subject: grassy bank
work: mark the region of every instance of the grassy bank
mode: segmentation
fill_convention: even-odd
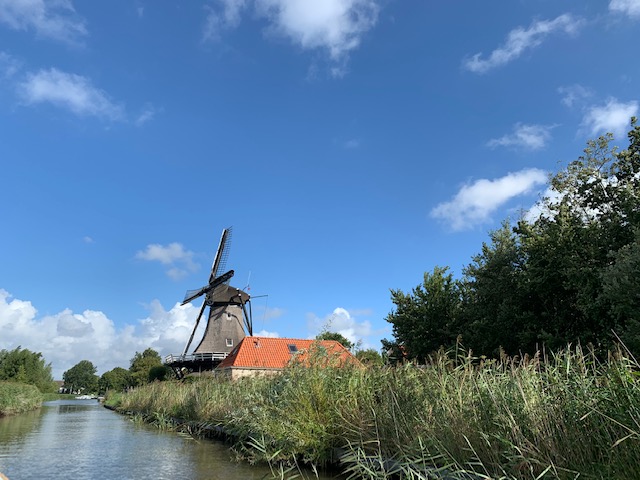
[[[415,478],[426,469],[474,472],[482,478],[564,478],[636,479],[640,471],[640,381],[638,364],[619,354],[602,363],[587,352],[578,349],[546,359],[487,361],[441,355],[425,367],[406,365],[395,368],[292,368],[276,378],[247,379],[233,383],[216,379],[204,379],[189,383],[156,383],[135,390],[119,399],[119,409],[138,412],[161,423],[175,417],[206,425],[220,425],[237,440],[233,448],[243,459],[293,465],[303,462],[319,467],[339,461],[343,471],[355,478],[386,478],[399,473]]]
[[[8,382],[0,381],[0,416],[12,415],[26,412],[38,408],[42,403],[43,397],[38,388],[32,385],[28,385],[14,382]]]

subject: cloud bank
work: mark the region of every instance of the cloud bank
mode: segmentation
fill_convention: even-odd
[[[472,228],[487,221],[496,210],[515,197],[531,193],[535,187],[545,184],[548,178],[544,171],[533,168],[519,171],[494,180],[480,179],[471,184],[464,185],[450,201],[442,203],[433,208],[430,213],[431,217],[447,222],[454,231],[459,231]]]
[[[13,349],[19,346],[35,352],[41,352],[46,361],[52,363],[52,368],[55,379],[61,379],[64,372],[82,360],[89,360],[96,366],[98,375],[117,367],[129,368],[131,359],[135,353],[151,347],[164,356],[170,353],[181,353],[193,328],[198,309],[190,304],[183,306],[177,304],[167,311],[156,299],[148,307],[148,317],[139,320],[136,324],[117,328],[104,312],[89,310],[79,313],[66,309],[59,313],[40,317],[31,302],[13,298],[7,291],[0,289],[0,349]]]

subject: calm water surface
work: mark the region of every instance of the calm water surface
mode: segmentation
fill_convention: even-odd
[[[269,479],[273,476],[268,468],[251,466],[231,461],[231,454],[227,446],[220,442],[194,439],[173,433],[160,431],[152,427],[131,422],[128,418],[106,409],[94,400],[68,400],[45,403],[40,411],[13,417],[0,418],[0,471],[12,480],[49,479],[163,479],[210,480]]]

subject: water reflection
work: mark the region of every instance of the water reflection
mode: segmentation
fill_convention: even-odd
[[[267,467],[254,467],[241,463],[231,462],[229,449],[223,443],[208,441],[198,441],[185,436],[162,432],[149,426],[137,424],[120,415],[103,408],[94,400],[45,402],[40,412],[0,419],[0,469],[10,480],[31,479],[89,479],[104,478],[123,479],[220,480],[273,478]]]

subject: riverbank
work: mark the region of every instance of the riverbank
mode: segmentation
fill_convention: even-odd
[[[132,391],[116,401],[118,410],[135,412],[167,429],[176,417],[204,429],[219,428],[231,436],[237,456],[248,461],[290,466],[305,464],[318,468],[339,464],[342,471],[353,478],[388,478],[394,474],[415,475],[420,471],[438,469],[450,472],[473,472],[481,478],[577,478],[625,479],[637,477],[640,467],[640,365],[620,353],[603,362],[579,348],[547,359],[506,359],[495,361],[439,356],[427,366],[404,365],[392,369],[291,367],[277,377],[244,379],[236,382],[213,378],[182,382],[158,382]]]
[[[43,399],[41,392],[33,385],[29,385],[13,382],[0,381],[0,417],[5,416],[19,414],[39,408],[41,406]]]

